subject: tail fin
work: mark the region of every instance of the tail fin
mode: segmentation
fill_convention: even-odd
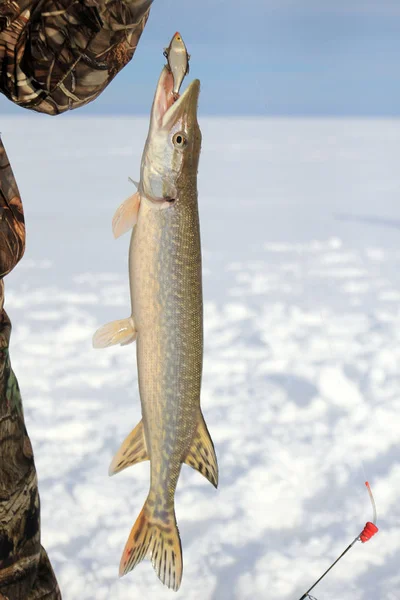
[[[166,521],[154,518],[153,512],[148,506],[147,500],[132,529],[121,558],[119,575],[122,576],[126,574],[145,558],[150,558],[153,566],[160,580],[166,585],[176,591],[180,588],[183,568],[181,542],[173,508]]]

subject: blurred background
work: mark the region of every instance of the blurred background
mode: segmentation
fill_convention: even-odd
[[[192,75],[200,78],[203,84],[200,109],[206,115],[394,116],[399,114],[400,98],[400,78],[398,74],[398,60],[400,49],[400,4],[395,0],[303,0],[251,0],[247,2],[236,0],[165,0],[153,3],[151,18],[145,29],[134,59],[98,100],[78,112],[82,115],[105,114],[147,115],[152,98],[153,73],[161,63],[160,45],[168,45],[171,32],[180,29],[193,56],[191,64]],[[1,97],[0,112],[22,114],[20,110]]]

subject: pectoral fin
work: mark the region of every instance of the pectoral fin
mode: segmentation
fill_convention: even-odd
[[[135,428],[125,439],[112,461],[109,468],[109,475],[111,476],[121,471],[130,466],[149,459],[144,432],[142,419]]]
[[[112,228],[115,239],[119,237],[134,227],[137,221],[140,204],[140,197],[139,192],[137,192],[125,200],[119,207],[115,213],[112,223]]]
[[[200,411],[198,425],[189,451],[184,461],[186,464],[197,470],[203,475],[217,488],[218,482],[218,466],[214,446],[202,414]]]
[[[137,333],[132,317],[129,318],[112,322],[105,325],[100,328],[95,332],[92,343],[94,348],[103,348],[118,344],[122,345],[126,345],[132,342],[136,339]]]

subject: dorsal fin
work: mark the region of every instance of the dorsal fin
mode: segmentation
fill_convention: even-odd
[[[184,461],[188,465],[197,470],[211,482],[216,488],[218,484],[218,466],[214,446],[202,414],[200,410],[197,428],[190,448]]]

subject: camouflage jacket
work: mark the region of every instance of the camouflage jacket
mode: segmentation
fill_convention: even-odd
[[[13,102],[23,107],[53,115],[82,106],[96,98],[125,64],[131,59],[148,17],[151,0],[0,0],[0,90]],[[9,346],[11,327],[9,318],[3,308],[4,298],[3,277],[13,269],[23,255],[25,246],[25,230],[23,209],[18,190],[3,144],[0,139],[0,600],[60,600],[61,596],[55,576],[46,553],[40,542],[40,508],[36,474],[31,444],[25,426],[21,399],[18,384],[10,365]]]

